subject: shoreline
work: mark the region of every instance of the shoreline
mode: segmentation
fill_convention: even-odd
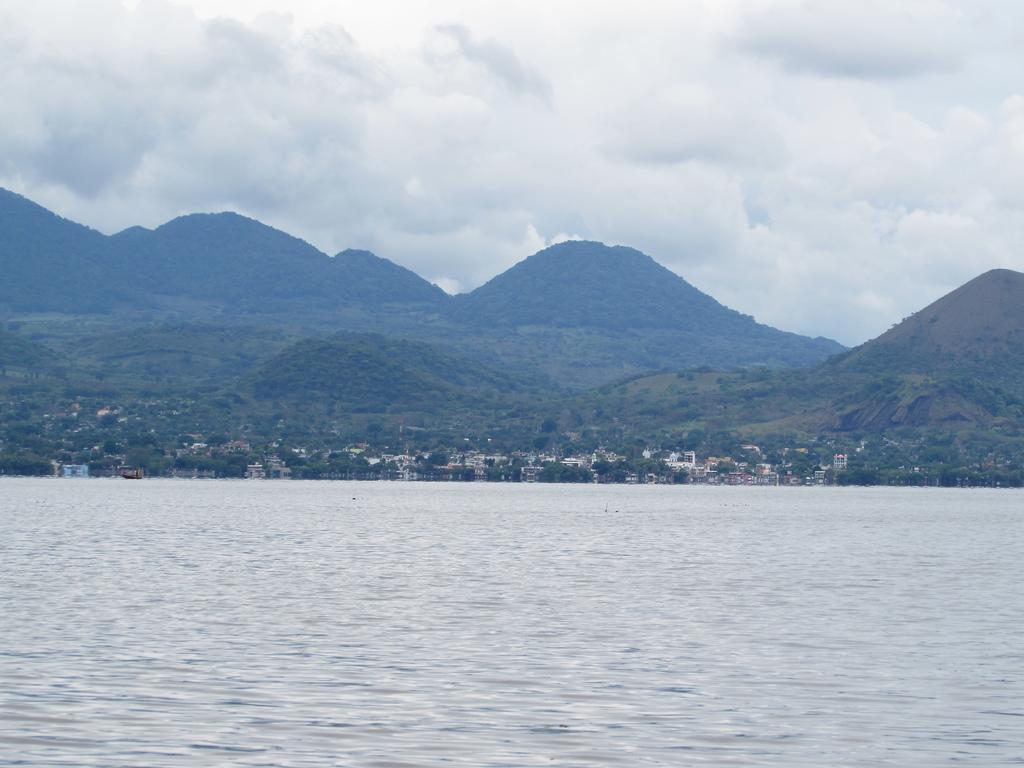
[[[256,487],[270,485],[275,487],[295,483],[327,484],[333,483],[374,484],[392,484],[400,486],[416,484],[463,487],[485,486],[504,487],[518,486],[550,488],[558,487],[593,488],[704,488],[753,490],[776,489],[865,489],[872,488],[930,490],[981,490],[1022,491],[1024,487],[1005,485],[943,485],[932,483],[879,484],[793,483],[779,484],[731,483],[639,483],[617,482],[604,483],[592,482],[503,481],[430,479],[336,478],[271,478],[254,479],[234,477],[188,477],[149,476],[132,481],[132,485],[142,482],[200,482],[204,483],[227,482]],[[29,480],[75,482],[88,481],[114,481],[123,482],[125,478],[110,476],[66,477],[52,475],[23,475],[5,474],[0,476],[0,482],[7,480]]]

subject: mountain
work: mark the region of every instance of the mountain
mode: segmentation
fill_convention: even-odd
[[[184,382],[255,362],[253,343],[227,369],[218,365],[213,351],[246,327],[259,335],[320,336],[342,330],[380,333],[455,349],[478,362],[546,379],[548,388],[584,389],[645,371],[703,365],[719,367],[811,365],[844,349],[834,341],[778,331],[725,307],[637,250],[591,242],[567,242],[541,251],[467,295],[452,297],[411,271],[367,251],[346,249],[332,258],[299,238],[235,213],[189,214],[152,229],[132,227],[110,237],[59,217],[18,195],[3,191],[0,204],[0,318],[69,353],[88,356],[87,364],[99,371],[105,359],[127,377],[149,373],[165,382],[177,359]],[[184,347],[193,340],[202,347],[202,360]],[[212,325],[230,326],[236,331],[212,331]],[[175,327],[183,329],[179,341],[169,337]],[[267,356],[278,350],[276,341],[266,349]],[[153,355],[141,347],[154,343]]]
[[[445,295],[441,289],[420,278],[412,272],[368,252],[345,251],[332,258],[302,240],[254,220],[232,213],[184,215],[153,230],[132,228],[110,238],[122,264],[136,271],[147,290],[158,300],[174,297],[213,303],[221,313],[238,314],[288,315],[299,321],[329,318],[355,308],[375,308],[386,305],[435,311]]]
[[[546,369],[557,380],[584,387],[646,370],[706,365],[721,367],[760,365],[773,367],[811,365],[845,349],[836,342],[823,338],[810,338],[777,330],[724,306],[644,254],[631,248],[586,241],[570,241],[541,250],[467,295],[456,296],[447,315],[457,322],[499,339],[492,347],[512,362],[521,363],[543,355]]]
[[[223,303],[235,311],[259,309],[308,290],[301,278],[328,257],[307,243],[249,218],[232,213],[196,214],[179,217],[153,230],[135,227],[110,237],[109,243],[123,267],[136,275],[140,288],[152,297],[186,296],[194,300]]]
[[[870,381],[865,390],[836,400],[830,405],[835,414],[834,427],[846,430],[961,423],[982,425],[1002,416],[1019,416],[1024,398],[1024,273],[997,268],[984,273],[902,321],[881,336],[825,364],[821,375],[840,381],[853,381],[866,376]]]
[[[186,215],[152,230],[134,227],[109,239],[125,269],[133,269],[146,289],[157,297],[181,297],[218,304],[222,312],[237,313],[327,315],[336,314],[353,307],[378,307],[386,305],[435,310],[446,297],[443,291],[407,270],[366,251],[343,251],[333,259],[302,240],[254,220],[232,213]]]
[[[469,294],[457,297],[453,314],[461,320],[502,327],[527,326],[584,327],[621,330],[691,325],[695,330],[706,331],[723,322],[727,327],[749,329],[751,319],[726,308],[641,252],[631,248],[587,241],[570,241],[546,248],[522,261]]]
[[[254,314],[275,318],[277,323],[325,325],[375,321],[365,319],[366,313],[407,313],[415,318],[437,312],[447,297],[442,290],[404,268],[365,251],[345,251],[332,258],[300,239],[235,213],[195,214],[179,217],[155,229],[132,227],[111,237],[62,218],[19,195],[0,189],[0,313],[61,313],[67,315],[156,314],[159,319],[208,320],[212,317],[247,317]]]
[[[115,304],[134,304],[132,296],[106,283],[113,267],[104,234],[62,218],[21,196],[0,187],[0,310],[20,312],[106,312]],[[98,286],[105,286],[100,292],[94,289]]]
[[[836,359],[832,364],[835,369],[871,371],[883,368],[891,372],[932,374],[938,371],[992,373],[995,369],[1024,370],[1024,273],[1003,269],[994,269],[977,277],[914,314],[878,337]]]
[[[565,406],[576,413],[574,417],[596,430],[609,429],[608,415],[639,435],[735,432],[756,440],[770,434],[837,435],[879,435],[902,430],[965,433],[982,430],[988,439],[1024,436],[1024,273],[995,269],[976,278],[914,314],[879,337],[816,366],[798,370],[694,371],[644,376],[601,388]]]

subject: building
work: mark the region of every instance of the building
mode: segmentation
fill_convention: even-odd
[[[89,468],[89,464],[66,464],[61,466],[61,473],[64,478],[86,478],[90,476]]]
[[[258,462],[250,464],[248,464],[245,475],[246,479],[265,479],[266,475],[262,464]]]
[[[847,469],[847,454],[835,454],[833,458],[833,469],[838,471]]]
[[[265,471],[266,477],[272,479],[287,479],[291,477],[291,469],[285,465],[281,459],[275,456],[267,460]]]
[[[673,452],[669,454],[666,464],[672,469],[678,470],[680,469],[691,470],[695,467],[697,462],[695,451],[684,451],[682,452]]]
[[[753,483],[753,476],[747,474],[741,471],[732,471],[725,474],[723,478],[723,483],[730,486],[739,485],[747,485]]]
[[[543,467],[537,466],[524,466],[521,470],[521,480],[528,483],[537,482],[538,477],[543,470]]]
[[[216,472],[213,470],[203,470],[196,468],[176,468],[171,470],[171,477],[179,479],[212,479],[216,478]]]

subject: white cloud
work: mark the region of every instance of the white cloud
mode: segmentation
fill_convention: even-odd
[[[868,79],[908,77],[927,73],[950,71],[960,66],[956,29],[961,20],[954,10],[942,3],[925,0],[866,0],[856,4],[831,2],[824,0],[805,0],[801,2],[774,5],[746,18],[740,29],[738,40],[742,48],[754,54],[779,61],[787,69],[830,76]]]
[[[757,108],[763,106],[756,97],[749,103],[722,98],[722,94],[698,83],[672,85],[628,103],[612,118],[613,135],[607,149],[611,154],[642,163],[671,164],[694,161],[731,165],[776,165],[784,160],[785,144],[778,134],[774,114],[769,110]]]
[[[547,79],[522,63],[514,51],[494,40],[478,40],[467,27],[461,24],[444,24],[436,26],[436,31],[443,37],[454,43],[457,54],[469,62],[478,65],[515,93],[532,94],[546,101],[551,99],[551,88]],[[451,58],[452,53],[436,52],[432,58],[436,61]]]
[[[463,0],[418,4],[382,0],[372,5],[293,0],[282,15],[280,0],[143,0],[139,3],[0,0],[0,96],[5,106],[0,142],[0,183],[82,222],[110,231],[137,223],[155,225],[185,211],[235,209],[305,238],[325,250],[368,247],[453,291],[471,289],[539,248],[572,236],[638,247],[729,305],[786,329],[858,343],[976,274],[995,266],[1024,269],[1024,100],[1015,74],[1024,69],[1017,4],[995,0],[956,6],[932,0],[845,4],[783,0],[651,0],[641,13],[571,0],[499,6]]]

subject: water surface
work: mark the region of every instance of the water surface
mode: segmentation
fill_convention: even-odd
[[[0,765],[55,766],[686,766],[907,766],[1024,764],[1024,518],[1021,492],[972,490],[533,486],[484,484],[0,479]]]

